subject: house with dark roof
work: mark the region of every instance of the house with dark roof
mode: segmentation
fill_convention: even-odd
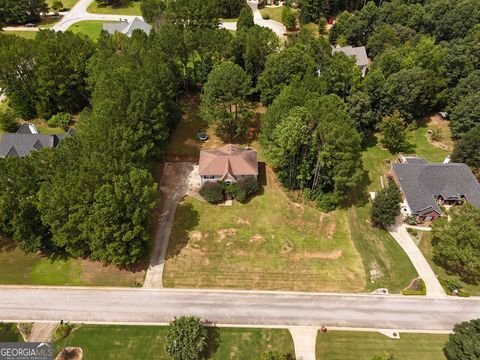
[[[29,155],[32,151],[38,151],[43,148],[54,148],[58,146],[62,140],[68,136],[75,134],[75,130],[71,129],[65,134],[39,134],[34,124],[24,124],[13,134],[4,134],[0,136],[0,158],[9,157],[13,157],[24,158]]]
[[[199,173],[202,185],[206,182],[211,181],[223,181],[227,183],[234,183],[239,179],[246,176],[253,176],[258,177],[258,169],[257,150],[248,147],[244,148],[238,145],[229,144],[214,150],[203,150],[200,152],[199,165]]]
[[[361,68],[362,77],[366,75],[367,70],[369,63],[367,54],[366,50],[364,46],[358,47],[347,46],[341,47],[338,45],[332,48],[332,53],[336,53],[341,52],[348,56],[352,56],[355,57],[357,66]]]
[[[131,21],[129,23],[127,19],[116,22],[103,22],[103,30],[113,35],[115,32],[119,32],[128,36],[132,36],[133,31],[138,29],[144,32],[149,35],[152,28],[151,26],[140,18],[136,17]]]
[[[402,205],[402,213],[406,215],[415,215],[419,221],[433,221],[444,214],[443,213],[440,206],[451,205],[457,205],[467,202],[475,206],[480,207],[480,184],[466,164],[460,163],[428,163],[424,159],[415,157],[406,157],[401,162],[392,164],[392,168],[389,174],[397,184],[403,194],[404,202]]]

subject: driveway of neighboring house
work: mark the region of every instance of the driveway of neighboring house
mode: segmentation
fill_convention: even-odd
[[[389,232],[406,253],[414,266],[418,274],[425,282],[427,293],[426,295],[430,297],[443,297],[448,296],[443,289],[433,271],[425,258],[410,236],[405,225],[401,223],[388,228]]]
[[[35,322],[33,325],[32,330],[28,338],[28,341],[33,342],[46,342],[50,341],[53,333],[59,324],[58,322]]]
[[[258,9],[258,1],[247,1],[247,3],[253,11],[254,23],[260,26],[270,28],[274,32],[280,37],[284,36],[286,29],[283,24],[276,21],[270,19],[268,20],[264,20],[261,15],[260,11]],[[220,24],[221,27],[230,30],[235,31],[237,23],[235,22],[225,22]]]
[[[164,168],[160,188],[162,195],[162,208],[160,217],[155,231],[153,248],[149,265],[143,287],[148,288],[163,288],[162,280],[164,265],[171,231],[175,216],[176,209],[178,204],[191,188],[197,185],[191,178],[190,174],[197,168],[194,163],[184,162],[166,162]]]
[[[316,327],[295,327],[289,329],[291,335],[294,343],[295,355],[295,359],[300,360],[316,360],[316,339],[318,331]]]

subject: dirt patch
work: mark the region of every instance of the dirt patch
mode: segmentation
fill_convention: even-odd
[[[193,241],[199,241],[203,239],[205,238],[203,237],[207,237],[207,234],[202,234],[202,232],[198,231],[193,231],[189,233],[189,239]]]
[[[330,240],[332,239],[335,232],[336,224],[337,223],[333,222],[334,221],[330,222],[326,225],[325,232],[327,239]]]
[[[294,248],[292,244],[288,243],[287,243],[283,245],[281,249],[281,253],[284,254],[291,252],[291,251],[295,249]]]
[[[59,353],[55,359],[56,360],[82,360],[83,358],[83,351],[81,348],[77,347],[69,347],[65,348]]]
[[[342,255],[342,250],[340,249],[336,249],[328,252],[307,252],[297,253],[292,257],[296,260],[307,259],[337,259],[341,257]]]
[[[444,149],[449,150],[453,150],[453,142],[451,138],[451,130],[448,121],[443,119],[438,115],[434,115],[429,118],[427,123],[429,131],[428,130],[427,137],[428,141],[434,146]]]
[[[236,222],[239,225],[250,225],[251,223],[247,220],[241,219],[243,218],[238,218]]]
[[[125,285],[130,286],[140,284],[144,282],[146,263],[138,264],[136,268],[128,269],[120,269],[114,266],[109,265],[105,265],[100,262],[85,260],[81,260],[81,282],[88,282],[113,285]]]
[[[219,240],[222,241],[228,236],[229,237],[234,236],[236,235],[236,231],[234,228],[230,228],[228,229],[224,229],[217,231],[218,237],[219,235]]]
[[[257,243],[262,242],[264,238],[260,234],[257,234],[253,235],[250,239],[250,243]]]

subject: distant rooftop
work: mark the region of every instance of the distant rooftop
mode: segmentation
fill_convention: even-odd
[[[138,29],[141,30],[147,34],[149,34],[152,28],[149,24],[145,22],[139,17],[136,17],[130,22],[124,20],[117,22],[103,22],[103,30],[107,31],[110,34],[114,34],[115,32],[119,32],[124,34],[128,36],[132,35],[133,31]]]
[[[358,47],[347,46],[341,47],[338,45],[335,47],[333,47],[332,52],[335,53],[341,52],[347,55],[348,56],[355,56],[356,60],[356,64],[361,68],[362,68],[362,75],[364,76],[366,72],[366,69],[369,63],[367,54],[366,50],[364,46]]]

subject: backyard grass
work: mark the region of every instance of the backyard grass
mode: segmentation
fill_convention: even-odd
[[[432,232],[423,232],[418,246],[421,251],[427,260],[435,274],[443,278],[447,277],[456,279],[463,289],[471,295],[476,296],[480,296],[480,284],[475,285],[467,284],[461,281],[457,275],[453,275],[447,274],[447,271],[433,262],[432,247]]]
[[[354,358],[356,360],[370,360],[376,355],[392,355],[395,360],[409,360],[413,359],[430,360],[438,360],[445,359],[443,352],[443,347],[448,339],[448,335],[401,333],[399,339],[391,339],[379,333],[369,332],[330,331],[323,334],[317,334],[316,355],[318,359],[327,360],[349,360]]]
[[[51,285],[74,285],[97,286],[137,286],[142,283],[146,272],[142,271],[133,272],[119,269],[112,266],[104,266],[100,263],[79,259],[52,259],[38,254],[26,253],[14,245],[11,240],[0,236],[0,262],[2,265],[0,268],[0,284],[8,284]]]
[[[68,346],[82,347],[85,359],[118,359],[127,360],[131,359],[154,360],[167,360],[171,359],[164,351],[166,327],[154,326],[109,326],[83,325],[66,338],[56,343],[57,352]],[[260,353],[272,349],[287,353],[293,354],[293,343],[288,330],[227,328],[209,328],[208,354],[207,359],[218,360],[230,359],[243,360],[250,360],[257,357]]]
[[[34,39],[36,35],[37,31],[1,31],[2,34],[15,35],[28,39]]]
[[[91,13],[102,14],[126,15],[141,16],[141,11],[140,7],[141,1],[125,0],[121,6],[99,6],[97,2],[95,1],[92,2],[87,11]]]
[[[86,34],[91,40],[96,41],[101,33],[101,32],[103,28],[103,21],[92,20],[88,20],[86,21],[82,21],[74,24],[67,29],[69,30],[76,34],[79,33]]]
[[[282,23],[281,17],[283,8],[282,6],[277,6],[279,7],[267,7],[260,9],[262,16],[268,15],[269,17],[269,19]]]
[[[23,338],[18,330],[16,324],[10,323],[0,323],[0,342],[23,342]]]

